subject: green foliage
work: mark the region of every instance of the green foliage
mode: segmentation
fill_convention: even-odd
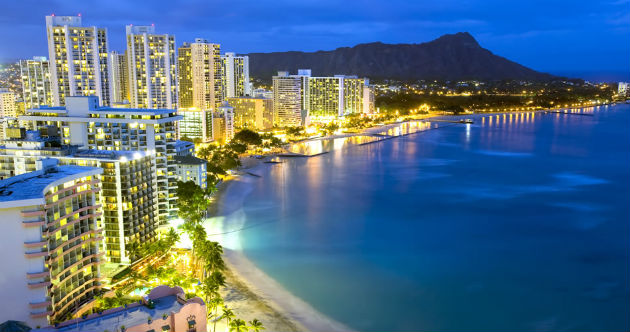
[[[262,140],[261,136],[257,133],[251,130],[247,129],[242,129],[241,131],[237,132],[234,136],[232,140],[234,142],[238,142],[242,143],[246,145],[251,145],[258,146],[262,144]]]
[[[234,144],[228,144],[223,146],[215,145],[209,145],[209,146],[200,148],[197,152],[197,156],[208,161],[207,167],[207,171],[215,175],[223,175],[227,174],[227,170],[239,167],[241,164],[238,154],[243,152],[237,152],[242,150],[242,145],[236,143]]]
[[[202,218],[210,203],[209,197],[211,191],[202,189],[202,188],[192,181],[183,182],[178,180],[177,194],[178,196],[178,214],[184,221],[193,225],[199,224],[201,222]]]
[[[253,320],[249,322],[250,330],[254,332],[257,332],[261,331],[265,329],[262,323],[257,319],[253,319]]]
[[[246,323],[244,320],[240,319],[234,319],[229,325],[229,331],[232,332],[248,332],[248,328]]]

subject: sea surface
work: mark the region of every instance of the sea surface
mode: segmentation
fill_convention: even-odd
[[[630,104],[583,109],[571,115],[533,113],[475,116],[475,124],[435,123],[413,134],[359,145],[336,141],[331,152],[307,158],[281,158],[282,164],[267,164],[252,171],[255,175],[229,185],[228,191],[243,193],[241,199],[234,198],[226,216],[221,220],[222,244],[239,251],[274,280],[324,314],[357,331],[624,331],[630,330]]]

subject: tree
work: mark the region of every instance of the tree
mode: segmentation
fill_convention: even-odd
[[[263,330],[265,329],[262,323],[258,319],[254,319],[248,323],[250,325],[249,329],[254,332],[258,332]]]
[[[229,325],[230,328],[229,329],[230,332],[248,332],[248,328],[246,323],[244,320],[240,319],[234,319]]]
[[[247,129],[242,129],[242,130],[236,133],[232,139],[232,141],[239,142],[247,145],[251,145],[258,146],[262,144],[262,140],[261,136],[257,133],[251,130]]]
[[[216,330],[217,317],[218,313],[218,308],[224,304],[223,299],[219,296],[210,299],[209,303],[208,301],[207,303],[211,309],[209,313],[208,312],[209,317],[213,317],[214,321],[213,325],[213,332],[217,331]]]
[[[196,225],[200,223],[210,203],[208,196],[210,195],[210,191],[202,189],[202,188],[192,181],[183,182],[178,180],[177,194],[178,196],[178,206],[179,210],[178,215],[186,222]]]
[[[223,319],[226,319],[227,321],[227,325],[228,327],[231,326],[231,321],[235,316],[232,310],[225,306],[223,310]]]

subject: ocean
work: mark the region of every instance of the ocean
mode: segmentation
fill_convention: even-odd
[[[474,124],[433,123],[430,130],[361,145],[336,140],[333,151],[308,158],[282,158],[280,164],[266,164],[252,171],[261,177],[250,176],[229,186],[244,193],[243,199],[227,203],[226,217],[221,218],[222,245],[242,252],[251,262],[293,294],[327,316],[357,331],[628,331],[630,327],[630,104],[581,109],[578,114],[528,113],[475,116]]]

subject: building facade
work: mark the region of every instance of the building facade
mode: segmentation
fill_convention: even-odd
[[[110,90],[108,64],[108,49],[107,32],[106,28],[84,27],[80,16],[46,16],[46,24],[50,65],[49,63],[53,106],[64,106],[65,98],[71,96],[97,96],[102,105],[110,105]]]
[[[113,331],[136,332],[158,331],[167,332],[183,331],[190,332],[205,332],[209,330],[207,323],[207,307],[201,298],[195,297],[188,299],[182,287],[158,286],[150,291],[146,298],[141,301],[124,306],[105,310],[102,314],[97,313],[64,322],[55,326],[48,326],[38,329],[32,330],[32,332],[59,332],[82,331]],[[153,309],[149,308],[149,300],[153,305]]]
[[[177,67],[175,41],[175,36],[167,34],[155,34],[155,26],[141,26],[127,25],[126,30],[127,37],[128,85],[131,108],[166,109],[177,109]]]
[[[112,104],[117,103],[122,103],[129,100],[128,89],[128,82],[127,78],[128,74],[128,70],[126,64],[127,63],[125,54],[121,54],[116,51],[110,51],[108,59],[109,63],[110,79],[111,89],[110,87]]]
[[[207,189],[207,161],[203,159],[198,158],[191,156],[176,156],[175,159],[177,166],[177,170],[178,180],[184,182],[192,181],[193,182],[203,189]]]
[[[217,111],[213,112],[212,131],[214,141],[220,142],[222,143],[227,142],[234,137],[234,109],[226,102],[224,102],[221,107],[219,107]]]
[[[52,106],[53,102],[51,84],[51,80],[49,66],[49,61],[44,57],[33,57],[33,59],[20,61],[20,67],[22,84],[23,98],[26,109],[36,108],[42,106]]]
[[[53,163],[42,166],[41,170],[24,174],[0,181],[0,219],[4,225],[0,237],[0,260],[10,268],[3,270],[3,277],[0,281],[0,291],[7,300],[0,304],[0,320],[15,319],[27,322],[30,326],[43,325],[65,320],[72,311],[93,299],[100,291],[100,267],[102,254],[99,250],[99,243],[102,239],[102,231],[96,226],[100,214],[96,194],[100,189],[100,184],[96,176],[102,171],[97,168],[73,166],[57,166]]]
[[[223,80],[224,87],[223,88],[225,98],[236,97],[251,96],[249,74],[249,60],[248,56],[236,56],[235,53],[227,52],[221,57],[222,66]]]
[[[302,123],[302,79],[299,77],[289,75],[288,72],[278,72],[278,76],[273,76],[273,113],[274,125],[281,127],[290,126],[300,126]]]
[[[66,101],[66,107],[41,108],[31,110],[25,115],[18,118],[22,121],[29,122],[33,128],[38,128],[48,125],[56,125],[60,130],[61,143],[65,145],[75,145],[85,149],[111,151],[148,151],[155,155],[155,177],[157,181],[158,211],[161,224],[165,223],[167,219],[176,217],[176,190],[177,184],[176,167],[173,161],[175,154],[176,128],[176,122],[182,119],[174,110],[162,109],[122,109],[100,106],[97,99],[93,97],[68,97]]]
[[[263,130],[273,128],[273,100],[265,98],[245,97],[234,97],[227,99],[229,105],[233,107],[234,111],[234,124],[235,128],[248,128],[256,130]]]
[[[176,113],[183,117],[178,123],[178,138],[182,138],[202,142],[207,142],[211,141],[213,137],[212,130],[212,116],[213,112],[210,110],[202,110],[193,108],[189,109],[181,109]]]
[[[222,67],[220,52],[220,45],[208,42],[207,40],[198,38],[192,43],[186,43],[179,49],[180,93],[184,93],[181,99],[180,109],[215,110],[220,106],[223,100]]]

